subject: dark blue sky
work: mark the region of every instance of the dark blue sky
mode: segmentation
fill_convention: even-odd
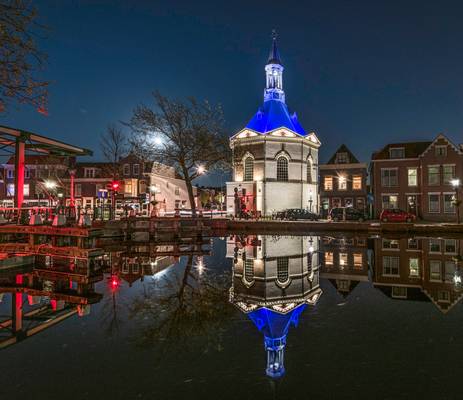
[[[370,158],[371,152],[388,142],[431,139],[441,131],[457,143],[463,142],[463,7],[456,2],[382,1],[325,1],[234,2],[79,1],[35,1],[44,23],[51,28],[50,37],[41,44],[49,56],[46,77],[53,81],[50,90],[49,116],[45,117],[30,108],[24,107],[0,118],[0,123],[20,127],[94,149],[99,158],[98,136],[110,122],[129,119],[133,107],[138,103],[150,101],[150,94],[155,88],[172,97],[194,96],[222,103],[230,134],[245,126],[262,102],[264,83],[264,67],[271,41],[270,34],[273,27],[279,31],[279,45],[285,69],[284,84],[288,106],[296,111],[305,129],[315,131],[322,142],[321,159],[326,160],[343,141],[365,162]]]

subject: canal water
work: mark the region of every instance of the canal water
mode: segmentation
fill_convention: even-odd
[[[453,238],[407,237],[301,236],[231,235],[194,245],[162,242],[157,248],[158,258],[148,257],[143,245],[122,254],[113,245],[111,251],[86,269],[78,265],[67,268],[44,260],[43,264],[0,272],[0,342],[4,345],[0,352],[0,399],[253,399],[260,398],[283,399],[403,399],[418,398],[461,399],[461,368],[463,356],[463,321],[461,269],[462,240]]]

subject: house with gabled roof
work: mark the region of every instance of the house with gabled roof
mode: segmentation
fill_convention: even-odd
[[[360,162],[345,144],[342,144],[332,156],[327,163],[319,164],[320,182],[320,202],[321,208],[320,212],[323,217],[327,217],[328,213],[331,208],[342,207],[354,207],[361,210],[365,210],[367,203],[367,164]]]
[[[455,192],[451,182],[455,179],[463,180],[463,150],[461,145],[457,146],[450,141],[445,135],[440,134],[432,141],[387,144],[380,151],[373,153],[370,167],[371,187],[374,198],[374,210],[377,218],[383,209],[390,208],[399,208],[415,214],[419,218],[424,220],[444,222],[456,221]]]

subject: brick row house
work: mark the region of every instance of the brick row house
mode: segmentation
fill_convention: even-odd
[[[447,312],[460,301],[463,295],[458,280],[459,269],[457,262],[463,243],[461,239],[448,238],[444,239],[438,238],[390,238],[383,237],[374,240],[373,275],[373,285],[389,297],[400,300],[431,301],[443,312]]]
[[[327,217],[329,210],[336,207],[353,207],[363,210],[366,208],[368,191],[367,186],[367,164],[359,162],[352,152],[343,144],[333,155],[326,164],[319,164],[320,184],[320,212],[323,217]]]
[[[410,212],[422,219],[432,221],[455,221],[456,215],[456,208],[453,202],[455,197],[455,191],[452,185],[452,180],[463,177],[463,152],[461,146],[457,146],[440,133],[432,142],[418,142],[389,144],[379,151],[373,154],[370,166],[370,172],[371,186],[374,198],[374,212],[377,219],[383,209],[392,208],[399,208]]]

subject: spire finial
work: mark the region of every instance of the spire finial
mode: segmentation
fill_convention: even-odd
[[[272,29],[272,35],[271,33],[272,41],[272,47],[269,56],[267,64],[280,64],[281,66],[281,61],[279,53],[277,46],[277,39],[278,35],[276,31],[276,29]]]

